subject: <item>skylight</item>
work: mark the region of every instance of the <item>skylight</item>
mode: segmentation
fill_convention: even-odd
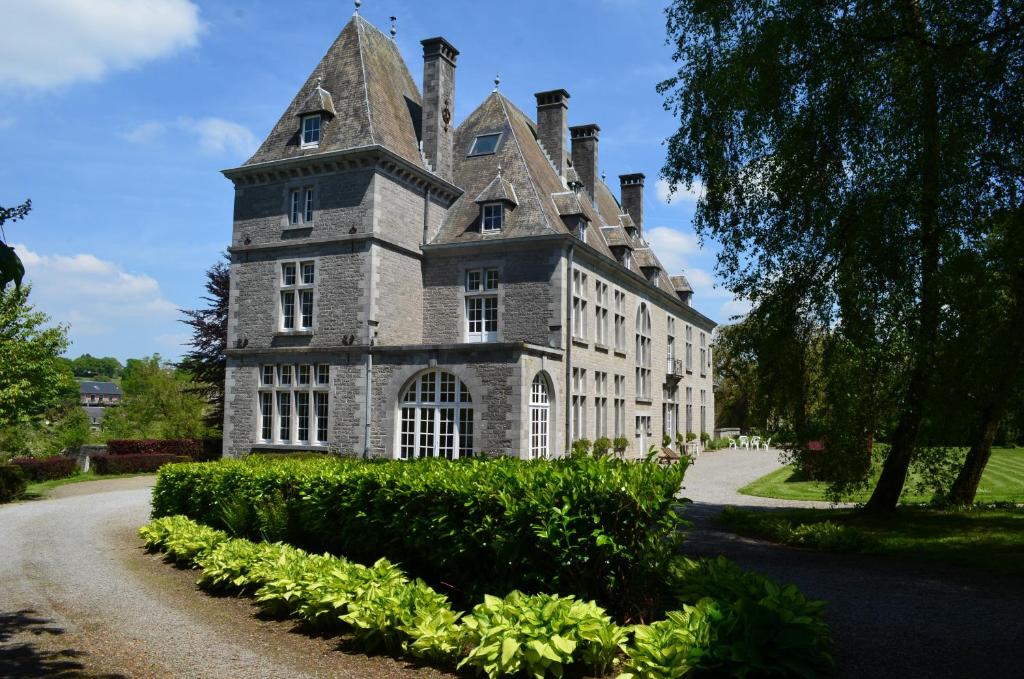
[[[480,135],[476,137],[469,153],[470,156],[491,154],[495,153],[501,134],[499,133],[488,134]]]

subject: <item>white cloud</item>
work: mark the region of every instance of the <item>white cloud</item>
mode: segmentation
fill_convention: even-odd
[[[195,120],[188,118],[181,118],[178,123],[180,127],[194,134],[198,137],[202,149],[206,152],[216,154],[227,152],[237,155],[249,155],[256,149],[257,141],[252,132],[240,124],[214,117]]]
[[[166,125],[160,122],[151,121],[140,124],[133,128],[121,134],[122,138],[132,143],[140,144],[149,142],[153,140],[164,132]]]
[[[665,179],[659,179],[656,184],[656,195],[659,201],[665,204],[696,203],[704,194],[706,189],[703,183],[698,180],[694,181],[693,185],[689,188],[682,186],[677,186],[673,194],[672,187]]]
[[[163,296],[157,281],[147,275],[128,273],[116,264],[86,253],[71,255],[49,255],[37,253],[18,243],[15,248],[25,266],[27,279],[32,285],[32,302],[58,322],[71,324],[71,336],[116,336],[130,328],[134,330],[148,323],[173,322],[177,315],[177,307]]]
[[[84,81],[91,82],[101,80],[108,72],[129,69],[194,45],[202,28],[198,7],[189,0],[0,0],[0,13],[3,17],[4,38],[0,43],[0,83],[42,90]]]
[[[734,317],[746,315],[752,307],[749,301],[741,299],[732,299],[721,306],[719,312],[719,317],[725,322],[730,322]]]
[[[695,236],[669,227],[660,226],[644,230],[644,236],[662,263],[670,274],[678,273],[686,268],[685,257],[699,252],[699,246]]]

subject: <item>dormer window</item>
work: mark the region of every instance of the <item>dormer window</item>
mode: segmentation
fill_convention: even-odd
[[[587,237],[587,232],[588,224],[586,220],[581,220],[578,226],[577,232],[579,238],[582,242],[586,243]]]
[[[482,210],[481,233],[494,233],[502,230],[504,218],[504,204],[495,202],[497,203],[487,203],[482,206]]]
[[[628,249],[624,249],[622,255],[621,263],[626,269],[631,268],[632,260],[631,254]]]
[[[471,156],[495,154],[501,135],[500,133],[495,133],[491,134],[478,135],[475,139],[468,155]]]
[[[310,148],[319,146],[321,136],[321,114],[303,116],[301,126],[301,144],[302,148]]]

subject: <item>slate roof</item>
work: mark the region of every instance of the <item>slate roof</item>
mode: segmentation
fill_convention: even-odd
[[[682,292],[693,292],[693,289],[684,275],[672,275],[670,278],[673,288],[677,293]]]
[[[112,382],[94,381],[82,380],[80,383],[80,394],[114,395],[118,396],[122,396],[122,391],[118,385]]]
[[[421,119],[421,95],[394,42],[357,14],[347,24],[292,101],[271,132],[246,165],[380,144],[418,167],[425,167],[419,150],[417,132]],[[318,77],[324,91],[337,95],[328,101],[337,113],[323,126],[321,142],[317,148],[302,149],[299,140],[299,115],[316,93]]]
[[[491,182],[476,198],[474,202],[479,204],[499,201],[509,203],[514,206],[518,204],[514,187],[506,180],[501,176],[501,169],[499,166],[497,175]]]

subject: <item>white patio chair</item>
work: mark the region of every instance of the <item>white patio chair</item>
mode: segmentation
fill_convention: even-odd
[[[742,435],[738,437],[739,439],[739,446],[745,449],[749,449],[749,439],[746,435]]]
[[[769,437],[763,442],[763,446],[766,451],[770,448],[771,437]]]
[[[732,449],[737,449],[737,443],[735,437],[729,437],[729,448]]]
[[[761,436],[753,436],[750,440],[750,444],[752,449],[756,451],[760,448]]]

